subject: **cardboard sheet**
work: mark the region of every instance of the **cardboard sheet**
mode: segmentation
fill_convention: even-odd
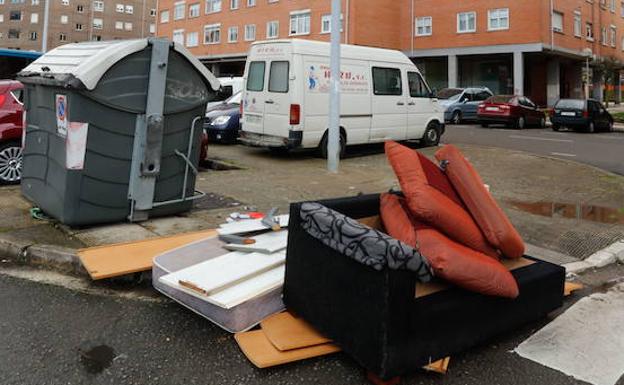
[[[327,343],[332,341],[323,336],[310,326],[307,322],[287,311],[270,316],[262,321],[260,325],[267,338],[279,351],[285,351],[318,345]]]
[[[205,238],[218,236],[216,230],[207,230],[198,232],[189,233],[125,243],[87,248],[78,251],[79,258],[92,279],[96,280],[114,277],[137,272],[151,270],[154,257],[168,251],[192,242]],[[214,252],[224,253],[220,243],[215,243],[215,250],[206,250],[207,253]]]
[[[235,339],[245,356],[258,368],[265,368],[284,364],[314,357],[322,356],[340,351],[337,346],[330,344],[323,344],[305,348],[280,351],[274,347],[264,333],[262,329],[258,330],[235,334]]]

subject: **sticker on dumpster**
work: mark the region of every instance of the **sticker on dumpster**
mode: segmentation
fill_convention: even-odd
[[[57,133],[61,136],[66,137],[68,129],[68,112],[67,99],[66,95],[61,95],[57,94],[56,97],[55,109],[56,113],[57,129]]]
[[[76,122],[69,122],[66,140],[66,168],[70,170],[81,170],[84,168],[84,164],[88,132],[88,123]]]

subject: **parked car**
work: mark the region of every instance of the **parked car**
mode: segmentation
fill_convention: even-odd
[[[598,130],[613,131],[613,118],[600,102],[592,99],[585,100],[581,99],[561,99],[555,105],[551,113],[552,130],[559,131],[563,126],[577,130],[582,129],[592,133]]]
[[[513,95],[497,95],[489,98],[478,106],[478,121],[483,127],[487,127],[491,124],[503,124],[509,127],[521,129],[527,126],[535,126],[543,128],[546,124],[546,117],[543,111],[538,108],[536,104],[526,97]]]
[[[241,77],[219,77],[218,79],[221,85],[221,88],[217,94],[216,99],[208,103],[206,107],[210,108],[221,103],[235,94],[243,90],[244,79]]]
[[[204,128],[208,136],[210,142],[216,142],[235,143],[239,135],[240,127],[240,108],[242,93],[240,91],[223,102],[208,109],[206,113],[206,119],[204,124]]]
[[[330,77],[330,43],[296,39],[257,42],[252,44],[245,69],[246,86],[242,98],[242,121],[240,141],[246,145],[267,147],[275,151],[294,149],[316,148],[321,156],[327,156]],[[341,50],[342,66],[341,86],[340,153],[343,154],[347,145],[383,142],[387,140],[403,140],[416,139],[428,146],[437,145],[444,130],[443,112],[416,66],[403,52],[384,49],[350,45],[343,45]]]
[[[0,80],[0,184],[12,184],[19,183],[22,171],[22,146],[21,142],[23,127],[23,87],[22,83],[12,80]]]
[[[473,87],[471,88],[448,88],[442,89],[435,94],[439,101],[440,105],[444,108],[444,118],[446,122],[451,122],[454,124],[459,124],[465,121],[477,121],[477,111],[478,105],[494,94],[486,87]]]

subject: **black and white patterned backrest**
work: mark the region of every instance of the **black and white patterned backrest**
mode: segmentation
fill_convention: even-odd
[[[428,282],[432,276],[432,270],[425,258],[415,249],[377,230],[363,224],[336,211],[315,202],[302,203],[300,211],[302,228],[310,235],[332,249],[376,270],[381,270],[386,266],[391,269],[403,269],[415,272],[419,281]]]

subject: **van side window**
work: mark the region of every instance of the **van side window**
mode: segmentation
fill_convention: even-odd
[[[289,61],[275,61],[271,62],[269,79],[269,92],[287,93],[289,88]]]
[[[248,75],[247,84],[247,91],[262,91],[264,88],[265,61],[255,61],[250,63],[249,71]]]
[[[377,95],[394,95],[398,96],[402,95],[401,71],[399,69],[391,68],[372,67],[374,94]]]
[[[415,72],[408,72],[408,80],[409,86],[410,96],[415,98],[424,97],[429,97],[430,91],[426,84],[419,73]]]

